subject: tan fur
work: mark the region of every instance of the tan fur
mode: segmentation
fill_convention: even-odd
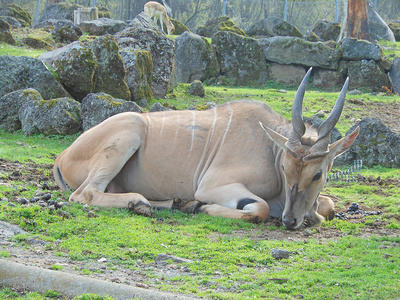
[[[244,101],[228,103],[205,111],[170,111],[141,114],[130,112],[116,115],[84,133],[55,160],[54,177],[62,188],[69,187],[74,190],[70,197],[70,201],[109,207],[129,208],[140,214],[152,216],[152,207],[174,208],[179,203],[178,208],[191,212],[203,212],[210,215],[264,222],[269,216],[281,217],[288,228],[298,228],[306,215],[317,223],[330,216],[330,209],[324,209],[327,200],[317,200],[326,180],[326,175],[334,157],[347,150],[357,135],[358,131],[331,145],[327,153],[310,159],[294,158],[285,146],[292,127],[288,121],[271,110],[267,105]],[[305,135],[308,140],[315,139],[315,130],[311,128]],[[322,171],[321,179],[313,181],[314,175]],[[303,146],[307,153],[311,146]],[[178,199],[188,199],[181,203]]]
[[[154,18],[154,19],[157,24],[157,20],[160,20],[161,27],[162,31],[164,31],[163,27],[163,23],[164,23],[167,29],[168,34],[170,35],[175,29],[174,25],[173,25],[168,16],[166,8],[161,4],[157,2],[153,1],[149,1],[151,2],[147,2],[144,6],[144,12],[151,18],[155,17]]]

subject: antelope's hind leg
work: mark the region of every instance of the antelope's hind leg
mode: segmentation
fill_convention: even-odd
[[[60,166],[61,175],[68,174],[70,177],[80,172],[84,179],[77,189],[70,196],[69,201],[93,205],[106,207],[129,208],[138,214],[153,217],[153,211],[149,202],[143,195],[136,193],[124,193],[124,191],[114,179],[134,153],[138,150],[142,141],[141,134],[144,130],[140,117],[135,116],[125,115],[109,119],[101,124],[85,133],[69,148],[67,152],[60,157]],[[63,165],[62,160],[73,161],[67,164],[70,169],[66,170],[62,168]],[[80,155],[83,151],[87,151],[84,155]],[[81,156],[86,158],[79,159]]]
[[[196,207],[196,212],[201,212],[213,216],[220,216],[228,218],[241,219],[256,223],[265,222],[269,215],[269,206],[263,199],[255,195],[248,190],[241,184],[236,183],[229,184],[209,190],[198,191],[195,196],[196,200],[200,203]]]

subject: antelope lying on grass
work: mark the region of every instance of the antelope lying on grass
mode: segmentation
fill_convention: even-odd
[[[153,1],[149,1],[151,2],[147,2],[144,6],[144,11],[150,18],[154,17],[154,21],[157,23],[158,18],[160,21],[162,31],[164,32],[163,26],[163,22],[164,23],[167,29],[168,34],[170,35],[175,29],[174,25],[172,23],[169,19],[166,8],[161,4],[157,2]]]
[[[287,228],[294,229],[300,227],[306,215],[315,225],[334,214],[333,200],[319,195],[323,187],[334,158],[348,149],[358,135],[359,129],[329,146],[330,134],[341,114],[348,84],[347,80],[330,115],[317,130],[311,127],[307,128],[303,122],[301,110],[306,85],[311,69],[303,80],[295,96],[292,111],[292,124],[277,114],[268,105],[245,101],[232,102],[204,111],[171,111],[140,114],[132,112],[122,113],[108,119],[84,133],[56,159],[53,172],[56,180],[62,189],[69,187],[75,190],[70,196],[69,201],[108,207],[129,208],[140,215],[153,216],[152,207],[177,208],[193,213],[202,212],[210,215],[264,222],[268,216],[280,217]]]

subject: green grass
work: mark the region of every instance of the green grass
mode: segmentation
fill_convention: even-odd
[[[32,162],[40,164],[51,164],[54,162],[54,158],[72,143],[76,139],[77,135],[71,136],[54,136],[46,137],[42,135],[36,135],[27,137],[23,135],[21,131],[17,131],[13,133],[10,133],[0,130],[0,158],[15,161],[17,160],[21,162]]]

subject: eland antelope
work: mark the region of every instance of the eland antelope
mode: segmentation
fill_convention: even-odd
[[[318,129],[305,125],[302,119],[302,103],[311,68],[297,90],[292,109],[292,123],[276,113],[268,105],[247,101],[230,102],[205,111],[168,111],[139,114],[132,112],[118,114],[85,132],[56,159],[53,172],[58,185],[63,189],[70,188],[74,190],[68,201],[108,207],[130,208],[139,215],[154,216],[152,207],[177,208],[194,213],[200,212],[215,216],[264,222],[269,216],[281,218],[285,226],[290,229],[300,228],[306,215],[314,225],[332,216],[334,209],[333,200],[319,194],[323,188],[334,158],[348,149],[356,138],[359,129],[329,145],[330,134],[341,114],[348,85],[347,79],[331,113]]]
[[[149,1],[151,2],[147,2],[144,6],[144,11],[150,18],[154,17],[154,21],[160,20],[161,28],[164,33],[163,23],[164,23],[167,29],[168,34],[170,35],[175,29],[174,25],[172,23],[169,18],[167,13],[167,9],[163,5],[159,3],[154,1]]]

